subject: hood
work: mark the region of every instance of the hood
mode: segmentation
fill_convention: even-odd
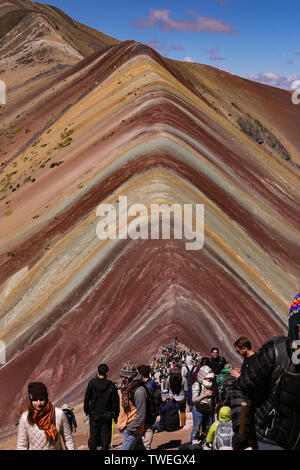
[[[208,366],[202,366],[199,371],[197,375],[197,381],[200,383],[202,383],[205,378],[210,374],[212,374],[212,371],[210,367]]]
[[[130,381],[130,383],[134,382],[140,384],[144,386],[146,385],[144,381],[140,375],[137,375],[137,376],[133,378],[134,379]]]
[[[220,408],[219,415],[219,421],[224,422],[228,421],[232,419],[231,414],[231,408],[227,406],[224,406]]]
[[[98,389],[100,392],[104,392],[109,386],[111,382],[106,379],[101,379],[98,377],[97,376],[98,385]]]
[[[193,364],[193,360],[191,356],[187,356],[186,360],[186,364],[189,366],[192,366]]]

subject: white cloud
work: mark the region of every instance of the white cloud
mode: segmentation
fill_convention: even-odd
[[[152,28],[159,27],[160,30],[165,31],[183,31],[206,32],[210,32],[216,34],[233,34],[232,24],[224,24],[223,21],[212,17],[202,17],[192,10],[188,10],[188,13],[195,18],[192,20],[183,20],[177,21],[170,18],[172,11],[168,9],[156,9],[150,8],[149,17],[147,20],[138,19],[134,24],[136,28]]]
[[[281,76],[272,72],[260,72],[262,73],[252,74],[246,77],[247,78],[251,80],[255,81],[272,86],[284,89],[291,90],[292,88],[293,82],[300,79],[300,76],[290,76],[292,75],[285,76]]]
[[[184,61],[189,62],[193,62],[193,59],[190,57],[186,57],[185,56]]]

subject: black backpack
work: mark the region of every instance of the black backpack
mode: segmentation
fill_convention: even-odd
[[[231,407],[231,401],[232,391],[235,386],[236,380],[236,378],[232,376],[228,373],[229,374],[224,374],[222,382],[219,391],[220,402],[221,406],[227,406]]]
[[[190,384],[193,373],[195,369],[194,365],[191,370],[189,369],[187,365],[186,366],[187,372],[185,376],[188,384],[190,387],[191,383]]]
[[[163,422],[164,429],[165,431],[170,432],[178,430],[180,426],[179,413],[176,407],[172,405],[168,410],[165,416],[164,423]]]
[[[139,384],[131,391],[130,398],[134,406],[135,406],[134,398],[134,394],[138,387],[142,386],[145,389],[147,397],[145,425],[150,426],[151,426],[155,423],[157,415],[157,410],[154,395],[149,389],[146,385],[140,384]]]

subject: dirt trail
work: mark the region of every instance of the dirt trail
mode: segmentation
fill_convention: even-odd
[[[155,433],[152,444],[152,450],[177,450],[180,444],[189,442],[191,430],[192,430],[192,413],[187,412],[186,424],[184,428],[174,432],[167,432]],[[76,450],[88,450],[89,429],[89,425],[83,423],[84,418],[85,416],[83,410],[82,405],[74,406],[74,411],[78,426],[77,431],[74,435]],[[0,450],[16,450],[17,437],[15,436],[0,444]],[[119,450],[122,442],[122,436],[119,432],[116,426],[114,428],[114,433],[113,450]]]

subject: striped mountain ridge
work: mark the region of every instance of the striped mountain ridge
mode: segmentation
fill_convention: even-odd
[[[300,111],[292,104],[289,92],[265,86],[198,64],[184,64],[166,59],[148,47],[131,40],[107,45],[57,73],[43,75],[38,85],[17,99],[13,92],[3,112],[4,124],[1,139],[13,142],[1,160],[0,201],[1,246],[0,259],[0,339],[6,344],[7,364],[0,369],[0,426],[10,426],[24,407],[28,381],[41,380],[48,384],[51,397],[57,402],[81,399],[88,379],[93,375],[100,360],[109,363],[112,376],[117,378],[122,360],[148,361],[152,353],[176,335],[195,350],[206,351],[216,343],[229,360],[237,361],[232,345],[236,337],[247,334],[257,349],[268,337],[285,333],[288,307],[299,282],[299,136],[296,130]],[[119,196],[127,196],[129,206],[140,202],[150,209],[151,204],[205,204],[205,244],[201,251],[186,251],[186,240],[99,240],[96,234],[98,205],[105,203],[118,205]],[[20,80],[19,91],[29,87]],[[9,405],[12,401],[19,405],[12,409]],[[26,71],[30,64],[20,64]]]

